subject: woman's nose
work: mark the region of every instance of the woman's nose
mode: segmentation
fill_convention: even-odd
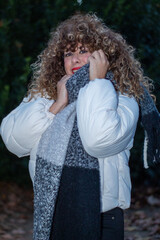
[[[79,63],[80,62],[80,58],[78,54],[76,53],[75,52],[72,56],[72,62],[75,63]]]

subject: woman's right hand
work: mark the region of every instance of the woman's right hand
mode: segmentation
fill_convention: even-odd
[[[66,75],[64,76],[63,76],[61,80],[57,83],[57,99],[51,106],[49,110],[51,112],[54,114],[56,114],[62,110],[67,106],[68,102],[68,95],[66,87],[66,84],[67,80],[72,76],[70,75]]]

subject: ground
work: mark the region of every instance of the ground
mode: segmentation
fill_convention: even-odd
[[[14,183],[10,183],[0,182],[0,240],[31,240],[32,238],[33,207],[33,193],[31,188],[21,187]],[[148,187],[138,188],[133,189],[131,209],[125,211],[125,240],[155,240],[160,239],[160,192],[158,188]]]

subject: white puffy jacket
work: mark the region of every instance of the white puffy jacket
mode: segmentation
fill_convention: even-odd
[[[77,102],[77,115],[79,132],[84,147],[87,152],[99,160],[101,182],[102,212],[118,207],[124,209],[129,207],[130,203],[131,188],[130,175],[128,164],[130,154],[130,150],[133,145],[133,141],[139,114],[138,105],[134,98],[130,98],[121,94],[117,94],[112,84],[109,80],[101,79],[95,79],[94,81],[90,81],[85,87],[80,90]],[[23,102],[5,118],[3,119],[1,127],[1,134],[8,150],[20,157],[30,155],[29,167],[30,175],[33,181],[35,170],[36,153],[39,141],[42,134],[51,123],[55,115],[49,112],[49,108],[54,101],[46,99],[41,97],[37,97],[29,102]]]

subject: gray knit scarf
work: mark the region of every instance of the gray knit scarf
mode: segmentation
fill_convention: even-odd
[[[36,170],[34,182],[34,229],[33,240],[87,240],[89,239],[98,240],[100,237],[100,189],[99,168],[97,159],[87,154],[84,149],[78,132],[76,114],[76,101],[80,88],[84,87],[89,82],[89,65],[87,64],[74,74],[68,81],[66,85],[69,97],[69,103],[67,107],[56,115],[52,123],[43,134],[38,147],[36,163]],[[147,134],[148,144],[150,146],[147,151],[149,156],[145,158],[149,165],[160,162],[160,116],[149,94],[145,89],[144,99],[140,102],[141,114],[141,120]],[[112,81],[113,75],[108,73],[106,78]]]
[[[100,238],[100,181],[98,160],[85,152],[79,135],[76,116],[76,101],[80,88],[84,87],[89,81],[89,65],[85,65],[68,80],[66,85],[69,98],[69,103],[67,107],[56,115],[52,123],[42,136],[38,147],[36,163],[36,170],[34,184],[34,240],[68,240],[87,240],[89,239],[96,240]],[[109,73],[108,78],[111,80]]]
[[[144,166],[145,168],[152,167],[156,167],[160,165],[160,114],[157,109],[152,98],[144,86],[144,94],[143,98],[140,102],[140,119],[145,132],[144,147],[143,152]]]

